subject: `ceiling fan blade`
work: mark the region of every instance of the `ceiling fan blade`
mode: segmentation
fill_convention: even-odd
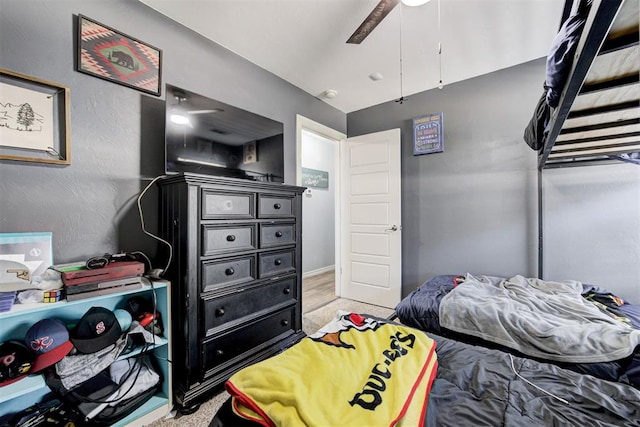
[[[365,19],[347,41],[346,43],[355,44],[360,44],[373,30],[401,0],[381,0],[372,11]]]
[[[209,109],[207,110],[195,110],[187,111],[188,114],[204,114],[215,113],[225,111],[221,109]]]

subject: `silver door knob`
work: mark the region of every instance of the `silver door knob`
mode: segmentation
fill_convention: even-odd
[[[385,230],[386,231],[397,231],[398,229],[399,228],[395,225],[392,226],[392,227]]]

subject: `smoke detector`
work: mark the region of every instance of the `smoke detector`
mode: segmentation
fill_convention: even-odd
[[[331,99],[335,98],[338,94],[339,93],[335,90],[331,89],[328,89],[321,93],[323,98]]]

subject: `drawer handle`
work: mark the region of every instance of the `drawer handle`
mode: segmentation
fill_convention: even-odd
[[[215,315],[218,317],[224,316],[225,312],[224,308],[219,308],[215,310]]]
[[[224,355],[224,351],[220,349],[219,349],[215,351],[216,356],[218,356],[219,357]]]
[[[234,274],[235,272],[236,271],[232,268],[228,268],[225,270],[225,274],[228,276],[230,276]]]
[[[274,205],[274,209],[278,210],[282,208],[280,207],[282,207],[280,203],[275,203]]]
[[[236,240],[236,239],[235,235],[227,235],[226,239],[228,242],[232,242]]]
[[[284,295],[285,294],[290,294],[291,291],[289,287],[285,288],[283,290]]]
[[[282,260],[280,259],[276,259],[274,262],[275,265],[278,266],[282,264]]]
[[[281,323],[282,326],[287,326],[289,325],[289,321],[287,320],[282,320]]]
[[[278,231],[275,233],[275,237],[279,238],[282,237],[283,233],[281,231]]]

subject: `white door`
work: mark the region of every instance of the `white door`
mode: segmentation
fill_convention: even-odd
[[[385,307],[394,308],[401,298],[401,260],[400,137],[400,128],[346,139],[341,145],[341,191],[342,199],[341,208],[342,271],[340,283],[340,296],[346,298]]]

